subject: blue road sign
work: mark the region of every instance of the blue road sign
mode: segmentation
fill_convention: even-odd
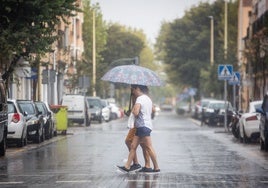
[[[218,79],[221,80],[228,80],[232,78],[233,74],[233,66],[231,65],[227,65],[228,64],[224,65],[218,65]]]
[[[238,72],[233,72],[233,74],[232,78],[228,80],[228,83],[231,85],[239,85],[240,83],[240,73]]]

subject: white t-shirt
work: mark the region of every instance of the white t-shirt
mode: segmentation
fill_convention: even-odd
[[[146,95],[144,94],[136,98],[136,103],[141,105],[140,111],[138,115],[135,120],[135,125],[137,128],[140,127],[145,126],[149,128],[150,129],[152,129],[151,112],[152,114],[152,102],[150,98]]]

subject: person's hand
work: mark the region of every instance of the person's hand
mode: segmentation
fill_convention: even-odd
[[[127,116],[130,116],[131,110],[126,110],[128,111],[124,110],[124,114]]]

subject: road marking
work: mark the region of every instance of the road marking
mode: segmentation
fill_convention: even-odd
[[[86,183],[93,182],[90,180],[75,180],[71,181],[73,180],[67,181],[68,180],[64,181],[65,180],[61,181],[56,181],[56,183]]]
[[[0,185],[9,184],[23,184],[25,182],[20,182],[22,181],[18,182],[0,182]]]

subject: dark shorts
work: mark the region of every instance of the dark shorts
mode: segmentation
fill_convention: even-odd
[[[151,131],[152,130],[147,127],[144,126],[142,127],[137,128],[135,135],[139,137],[151,136],[150,135]]]

